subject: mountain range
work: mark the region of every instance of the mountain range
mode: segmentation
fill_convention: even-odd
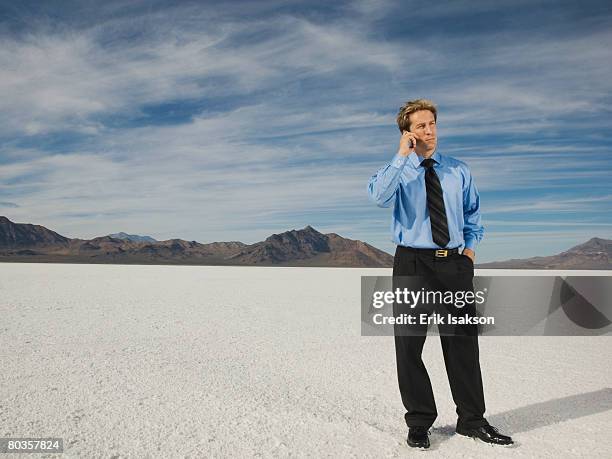
[[[153,264],[232,265],[253,266],[371,267],[392,267],[394,258],[389,254],[361,241],[344,238],[334,233],[324,234],[309,226],[299,230],[292,230],[270,236],[263,241],[252,244],[246,244],[239,241],[203,243],[178,239],[158,241],[150,237],[123,233],[116,233],[91,239],[68,238],[39,225],[15,223],[0,215],[0,262],[39,262]],[[476,265],[481,269],[558,269],[564,270],[581,269],[612,269],[612,239],[593,238],[558,255],[492,262]]]
[[[477,268],[486,269],[536,269],[540,270],[545,269],[570,270],[576,269],[581,270],[612,270],[612,240],[594,237],[584,243],[571,248],[559,254],[550,256],[541,256],[524,259],[513,259],[502,261],[479,264]]]
[[[238,241],[205,243],[175,239],[156,241],[150,237],[118,233],[89,239],[68,238],[39,225],[15,223],[0,215],[0,261],[146,264],[242,265],[247,266],[309,266],[332,267],[387,267],[392,265],[393,257],[387,253],[361,241],[344,238],[334,233],[323,234],[310,226],[300,229],[272,235],[263,241],[248,245]]]
[[[157,242],[155,239],[149,236],[143,236],[131,234],[128,234],[124,232],[118,232],[120,233],[115,233],[108,235],[108,236],[113,238],[127,240],[137,242]]]

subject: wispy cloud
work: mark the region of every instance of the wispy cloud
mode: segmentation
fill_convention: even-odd
[[[580,13],[574,20],[564,19],[563,7],[547,12],[547,2],[532,4],[533,16],[515,23],[514,3],[475,2],[420,8],[369,0],[337,3],[263,2],[210,3],[108,2],[94,7],[71,3],[53,17],[15,4],[7,17],[20,18],[28,31],[0,26],[3,44],[0,50],[0,189],[5,213],[16,220],[45,224],[72,237],[90,237],[121,230],[147,233],[159,238],[180,237],[204,241],[235,239],[253,243],[270,233],[311,224],[375,243],[388,239],[388,213],[371,205],[364,194],[367,178],[395,154],[399,134],[393,123],[398,106],[409,98],[425,95],[439,102],[440,149],[469,163],[482,196],[483,209],[495,219],[510,215],[515,222],[537,218],[542,212],[555,213],[580,223],[586,211],[595,227],[606,228],[610,206],[609,174],[612,163],[609,138],[610,48],[610,15]],[[461,27],[475,10],[489,21]],[[589,235],[592,228],[582,225],[568,238]],[[498,240],[492,231],[481,247],[493,254],[499,242],[487,249],[487,240]],[[553,16],[558,22],[541,21],[536,31],[529,24]],[[559,21],[566,21],[571,33],[560,33]],[[500,8],[507,13],[503,20],[494,16]]]
[[[543,221],[533,220],[520,221],[508,220],[494,220],[487,217],[486,224],[490,227],[495,226],[506,227],[510,226],[517,227],[548,227],[546,228],[572,227],[600,228],[609,233],[612,228],[612,222],[605,223],[589,221],[567,221],[547,220]]]
[[[498,214],[518,212],[525,212],[529,214],[535,214],[543,212],[583,212],[591,210],[597,210],[601,208],[598,204],[605,203],[603,204],[612,203],[612,195],[594,196],[569,199],[560,199],[557,197],[552,197],[542,200],[535,200],[531,202],[525,202],[518,204],[495,206],[485,209],[487,214]]]

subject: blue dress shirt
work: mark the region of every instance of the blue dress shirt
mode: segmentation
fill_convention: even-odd
[[[413,152],[406,156],[396,154],[392,161],[383,167],[369,179],[368,190],[369,198],[380,207],[389,207],[393,204],[393,211],[391,224],[392,238],[394,244],[416,248],[436,249],[441,248],[433,241],[429,213],[427,207],[425,179],[425,168],[419,165],[424,158]],[[436,161],[434,169],[440,180],[447,218],[450,240],[446,248],[457,248],[462,246],[474,250],[483,237],[484,229],[481,223],[479,194],[467,164],[449,156],[441,155],[437,151],[430,157]]]

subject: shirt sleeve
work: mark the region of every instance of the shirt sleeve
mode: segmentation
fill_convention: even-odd
[[[465,248],[475,250],[476,246],[482,239],[484,235],[484,228],[481,222],[480,207],[480,200],[478,191],[471,174],[466,166],[465,171],[463,195],[463,205],[464,227],[463,232],[465,244]]]
[[[368,193],[370,200],[380,207],[390,207],[393,203],[393,199],[400,183],[400,179],[402,170],[408,160],[408,156],[402,156],[398,153],[394,157],[392,161],[383,167],[374,175],[370,179],[368,185]]]

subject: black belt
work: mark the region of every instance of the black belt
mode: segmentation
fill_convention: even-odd
[[[447,257],[451,255],[459,253],[459,248],[447,249],[427,249],[415,248],[398,245],[397,248],[401,251],[406,251],[416,253],[420,253],[433,256],[442,258]]]

